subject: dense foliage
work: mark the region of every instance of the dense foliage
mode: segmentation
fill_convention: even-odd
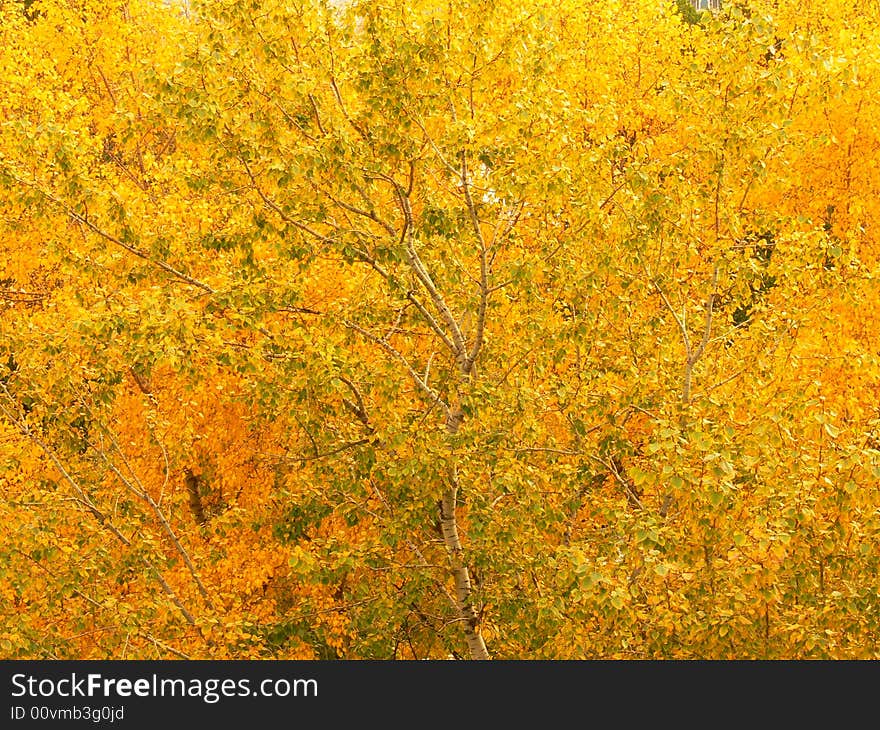
[[[38,0],[0,3],[0,650],[17,658],[753,658],[878,658],[880,623],[880,131],[880,5],[740,0],[718,12],[684,16],[675,1],[569,0],[199,0],[187,6],[149,1]]]

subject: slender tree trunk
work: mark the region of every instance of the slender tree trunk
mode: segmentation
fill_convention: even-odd
[[[463,624],[471,658],[475,660],[486,660],[490,658],[480,627],[480,617],[473,604],[473,588],[468,568],[463,559],[463,550],[459,535],[455,510],[457,502],[458,484],[457,470],[454,464],[450,468],[448,484],[442,495],[440,506],[440,522],[443,539],[448,552],[455,585],[455,595],[459,616]],[[458,408],[451,410],[446,423],[446,431],[451,435],[456,434],[464,416]]]

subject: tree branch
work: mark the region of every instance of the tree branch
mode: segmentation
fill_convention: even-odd
[[[401,363],[415,383],[431,400],[441,406],[445,414],[449,415],[450,411],[449,407],[437,392],[428,385],[403,355],[385,340],[376,336],[355,323],[346,320],[342,320],[345,326],[357,332],[370,341],[378,345],[396,360]]]

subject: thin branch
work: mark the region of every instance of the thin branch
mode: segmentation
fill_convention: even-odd
[[[315,118],[316,123],[322,135],[326,136],[326,132],[321,121],[319,111],[315,100],[313,94],[308,94],[307,97],[311,105]]]
[[[163,589],[184,617],[189,625],[195,626],[196,622],[193,616],[185,607],[159,571],[155,567],[147,558],[142,558],[145,565],[154,572],[156,577]]]
[[[717,263],[713,270],[712,288],[705,306],[706,312],[704,330],[702,339],[696,350],[688,353],[686,363],[684,380],[682,392],[682,403],[687,404],[690,400],[691,383],[693,367],[702,355],[710,339],[715,294],[719,268]]]
[[[128,470],[138,483],[140,489],[135,488],[125,477],[102,449],[98,449],[93,445],[113,473],[117,476],[127,489],[147,503],[160,523],[176,550],[183,560],[195,583],[199,592],[209,607],[214,608],[212,601],[196,570],[187,550],[183,546],[161,509],[134,473],[125,456],[122,452],[112,435],[108,434],[114,447]],[[106,431],[106,427],[100,425]]]
[[[110,98],[114,106],[117,106],[117,100],[115,95],[107,79],[100,66],[96,64],[90,63],[90,68],[94,67],[97,71]]]
[[[479,246],[480,266],[479,298],[476,327],[470,352],[462,365],[462,371],[465,376],[471,374],[483,343],[489,292],[487,247],[482,231],[479,217],[470,192],[466,151],[461,152],[461,179],[463,191],[472,226]]]
[[[364,438],[353,441],[344,443],[338,447],[328,451],[315,454],[311,456],[301,456],[289,459],[287,461],[306,462],[313,461],[332,456],[355,447],[366,444],[370,442],[370,438]]]
[[[306,233],[322,243],[329,244],[335,243],[332,238],[319,233],[308,226],[291,218],[273,201],[264,193],[258,184],[254,175],[248,163],[243,157],[239,157],[240,162],[242,163],[254,189],[267,207],[274,211],[283,221]]]
[[[52,578],[57,580],[57,575],[52,571],[30,555],[26,553],[18,548],[13,548],[14,551],[23,557],[27,559]],[[92,605],[97,608],[103,609],[107,608],[102,604],[81,591],[74,587],[71,587],[72,592]]]
[[[413,291],[407,291],[406,296],[407,301],[411,302],[416,308],[430,327],[438,336],[453,354],[457,356],[457,349],[455,344],[434,316],[429,312],[427,308],[415,294]],[[387,281],[391,282],[393,278],[391,274],[369,254],[365,251],[358,249],[354,250],[360,260],[367,264],[375,271]]]
[[[626,496],[633,506],[635,506],[640,510],[644,508],[639,498],[628,481],[620,473],[613,459],[606,461],[598,457],[590,455],[590,458],[605,467],[614,477],[617,482],[624,488]]]
[[[425,289],[444,321],[450,333],[453,346],[452,350],[463,371],[467,355],[467,346],[457,321],[448,306],[444,298],[437,288],[430,275],[427,271],[416,250],[413,232],[414,224],[412,209],[406,192],[397,182],[390,178],[386,178],[392,183],[396,191],[399,203],[404,213],[405,223],[401,235],[401,243],[405,242],[407,256],[410,266]]]
[[[276,309],[277,312],[292,313],[312,315],[322,315],[325,313],[308,307],[290,306],[284,306]]]
[[[525,201],[521,201],[512,209],[508,209],[503,211],[499,214],[499,218],[494,230],[492,238],[488,246],[488,250],[492,251],[501,242],[506,240],[518,222],[524,209],[525,205]],[[494,291],[497,287],[492,287],[489,291]],[[502,223],[504,225],[502,230]]]
[[[418,116],[407,111],[408,116],[417,124],[423,133],[426,140],[444,167],[457,178],[460,174],[458,169],[448,161],[427,131],[422,121]]]
[[[401,363],[419,388],[434,402],[441,406],[447,416],[449,416],[450,412],[449,407],[435,390],[430,387],[422,378],[420,374],[414,369],[403,355],[385,340],[376,336],[358,325],[347,320],[342,320],[345,326],[357,332],[370,341],[378,345],[396,360]]]
[[[470,192],[469,175],[466,152],[462,151],[460,156],[461,158],[461,166],[459,175],[471,225],[474,231],[476,239],[483,250],[486,248],[484,239],[478,214]]]
[[[427,361],[425,371],[423,377],[424,382],[427,383],[429,382],[430,369],[434,356],[436,353],[432,351]]]
[[[36,445],[47,455],[64,479],[71,487],[75,493],[74,501],[84,507],[93,515],[100,525],[110,532],[125,546],[131,548],[133,543],[110,521],[109,517],[98,508],[83,489],[65,468],[53,450],[32,431],[25,420],[17,417],[4,405],[0,402],[0,410],[22,435]],[[142,561],[155,575],[163,589],[181,613],[188,624],[195,626],[196,622],[193,616],[186,608],[150,560],[141,555]],[[2,382],[0,386],[11,403],[15,401]]]
[[[342,375],[338,375],[339,380],[346,385],[355,397],[356,403],[355,403],[343,397],[343,403],[358,419],[370,434],[374,433],[374,429],[370,422],[364,401],[360,391],[354,383],[346,377]],[[425,381],[427,384],[427,377]]]
[[[734,380],[744,373],[746,372],[747,368],[742,368],[726,378],[717,383],[710,386],[704,391],[703,396],[714,390],[721,387]]]
[[[611,193],[601,202],[599,206],[599,210],[603,209],[610,204],[615,195],[626,185],[627,181],[626,176],[622,181],[612,189]]]
[[[162,260],[155,259],[148,253],[137,247],[127,243],[100,228],[89,220],[86,215],[80,213],[56,197],[40,188],[35,184],[23,180],[14,175],[11,175],[17,182],[34,190],[51,202],[57,205],[71,218],[106,240],[120,247],[138,257],[150,263],[176,278],[200,289],[210,294],[216,293],[212,287],[178,270]]]
[[[703,336],[701,341],[697,348],[689,358],[689,362],[694,363],[701,357],[710,339],[715,296],[719,270],[718,264],[714,266],[711,288],[711,292],[708,297],[705,305],[706,313]]]
[[[348,112],[336,82],[335,78],[331,77],[330,84],[335,97],[345,119],[350,125],[364,140],[368,145],[372,146],[372,142],[369,136],[351,117]]]
[[[140,634],[145,638],[155,645],[157,647],[165,650],[182,659],[191,660],[190,656],[162,642],[149,634]]]
[[[691,355],[690,341],[686,327],[683,321],[672,306],[667,298],[665,293],[655,279],[646,269],[649,279],[658,292],[664,304],[673,317],[680,330],[686,350],[686,357],[689,359]]]
[[[124,486],[133,494],[140,499],[146,502],[183,560],[205,602],[210,608],[214,608],[212,601],[194,566],[190,556],[167,519],[163,511],[149,493],[128,460],[111,430],[94,414],[82,396],[79,397],[80,403],[88,412],[93,421],[109,439],[112,446],[121,459],[122,463],[137,485],[132,484],[122,473],[109,457],[104,448],[90,442],[88,443],[99,455]]]
[[[371,478],[370,483],[374,492],[389,514],[393,519],[394,515],[393,508],[375,482]],[[406,541],[409,547],[418,559],[427,567],[440,567],[433,565],[428,561],[419,548],[409,537]],[[439,589],[445,596],[454,610],[458,608],[455,598],[449,591],[442,581],[434,579]]]
[[[577,450],[562,449],[546,447],[520,447],[518,448],[507,448],[506,450],[512,451],[517,454],[530,453],[545,453],[561,455],[583,455],[584,452]]]

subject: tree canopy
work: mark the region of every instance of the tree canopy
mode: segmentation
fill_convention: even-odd
[[[9,658],[876,658],[880,625],[880,286],[880,6],[743,0],[687,18],[674,0],[430,0],[115,2],[38,0],[0,5],[0,537],[0,651]]]

